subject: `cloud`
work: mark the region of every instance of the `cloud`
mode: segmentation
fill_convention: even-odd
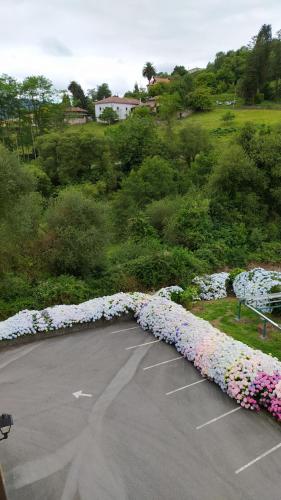
[[[159,68],[170,68],[177,64],[182,64],[189,68],[197,66],[202,67],[215,57],[216,52],[236,48],[247,44],[263,23],[273,24],[273,33],[281,27],[277,23],[281,16],[281,0],[236,0],[230,3],[223,0],[134,0],[102,0],[40,0],[11,0],[8,2],[0,2],[1,29],[0,34],[0,50],[1,70],[14,76],[20,78],[29,74],[43,73],[62,87],[66,87],[71,79],[77,79],[86,89],[107,80],[114,93],[125,91],[137,81],[141,84],[146,84],[140,75],[145,61],[150,60]]]
[[[58,40],[58,39],[50,37],[48,37],[43,39],[41,45],[43,50],[46,54],[51,55],[57,57],[68,57],[73,55],[73,52],[65,45]]]

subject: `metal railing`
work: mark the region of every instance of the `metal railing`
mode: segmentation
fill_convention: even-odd
[[[271,324],[275,329],[281,330],[281,325],[280,325],[267,316],[261,311],[249,303],[247,302],[247,298],[243,298],[238,300],[237,312],[236,319],[239,321],[241,318],[241,306],[244,305],[249,309],[256,313],[262,320],[263,325],[262,330],[262,337],[265,338],[267,337],[267,323]],[[273,309],[277,307],[281,307],[281,293],[273,293],[275,294],[270,294],[264,297],[264,296],[251,297],[249,301],[257,303],[262,303],[262,307],[265,308],[269,307],[269,308]]]

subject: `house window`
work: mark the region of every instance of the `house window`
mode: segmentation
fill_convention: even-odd
[[[126,108],[126,112],[128,110],[127,106]]]
[[[119,110],[119,107],[117,105],[117,110]]]
[[[99,110],[100,108],[100,112],[102,108],[100,106]]]

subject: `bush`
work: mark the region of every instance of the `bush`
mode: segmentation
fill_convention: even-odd
[[[2,321],[14,315],[20,311],[27,309],[36,309],[37,307],[37,303],[33,296],[29,296],[27,297],[20,297],[13,300],[8,301],[4,299],[0,299],[0,321]]]
[[[186,286],[196,274],[206,271],[205,263],[196,258],[191,252],[182,248],[176,247],[171,249],[163,249],[162,251],[146,256],[141,256],[131,261],[124,265],[125,274],[134,277],[144,287],[149,290],[171,285],[176,283],[180,286]]]
[[[13,275],[12,273],[8,273],[0,277],[0,298],[8,302],[24,297],[29,297],[33,295],[33,289],[31,284],[26,277]]]
[[[229,249],[225,241],[220,239],[216,241],[202,245],[195,253],[196,257],[206,262],[210,270],[214,270],[225,266],[228,260],[227,256]]]
[[[190,309],[194,303],[195,302],[199,300],[200,300],[199,293],[199,289],[196,285],[191,285],[181,292],[173,292],[171,295],[171,300],[172,300],[177,303],[180,304],[187,309]]]
[[[281,243],[277,241],[272,241],[274,242],[264,242],[258,250],[250,255],[250,259],[254,261],[259,262],[275,263],[279,264],[281,259]]]
[[[204,88],[199,88],[192,92],[189,96],[189,105],[193,110],[198,111],[209,111],[211,110],[213,106],[209,90]]]
[[[236,277],[243,272],[247,271],[246,270],[242,268],[234,268],[233,270],[229,272],[228,281],[227,279],[226,286],[228,294],[230,293],[234,293],[233,288],[233,283]]]
[[[69,275],[62,275],[60,276],[48,279],[39,283],[36,289],[36,295],[39,306],[41,308],[58,304],[78,304],[91,298],[92,296],[90,287],[82,280],[81,280]]]
[[[223,122],[225,123],[229,123],[233,122],[235,118],[235,114],[233,112],[229,111],[227,111],[227,112],[223,114],[222,119]]]

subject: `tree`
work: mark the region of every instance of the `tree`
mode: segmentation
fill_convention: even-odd
[[[69,94],[67,91],[63,91],[62,96],[62,103],[65,108],[70,107],[71,107],[71,102]]]
[[[272,44],[272,51],[270,64],[271,68],[271,76],[275,82],[275,97],[280,98],[281,92],[280,86],[281,76],[281,30],[277,32],[276,37],[273,41]]]
[[[0,239],[1,243],[0,248],[0,279],[2,274],[11,271],[22,272],[27,273],[31,276],[36,259],[33,260],[33,243],[37,236],[40,218],[42,211],[42,200],[40,195],[34,192],[36,184],[33,177],[28,170],[22,167],[15,154],[8,151],[2,146],[0,146]]]
[[[176,172],[170,162],[158,156],[146,158],[138,169],[133,169],[128,176],[124,178],[120,189],[115,195],[113,203],[113,215],[116,231],[120,235],[128,230],[128,219],[137,216],[138,211],[154,200],[159,200],[168,195],[174,195],[177,191]]]
[[[189,95],[189,105],[193,110],[198,111],[210,111],[212,108],[212,102],[209,91],[207,89],[198,87],[200,88],[195,90],[191,93]]]
[[[53,132],[40,137],[37,141],[37,146],[39,154],[39,161],[43,169],[55,185],[73,184],[73,183],[90,181],[95,182],[106,179],[109,172],[111,162],[107,140],[102,136],[96,136],[89,130],[82,129],[78,131],[71,130],[67,130],[63,133],[59,133]]]
[[[73,105],[76,106],[80,107],[83,109],[87,109],[88,105],[87,99],[81,86],[75,81],[73,81],[69,84],[68,89],[71,93],[73,98]]]
[[[242,214],[247,217],[248,223],[253,224],[253,220],[258,221],[258,214],[262,214],[263,210],[261,195],[267,184],[265,175],[245,153],[241,147],[237,145],[233,145],[226,150],[222,154],[209,179],[209,191],[211,195],[211,208],[213,215],[221,219],[231,222],[237,217],[237,213]],[[241,214],[238,220],[241,222]]]
[[[155,200],[159,200],[165,196],[175,193],[177,189],[175,177],[175,172],[170,162],[158,156],[150,157],[146,158],[141,165],[138,170],[133,170],[130,174],[124,181],[122,185],[122,191],[128,199],[133,200],[134,204],[139,207],[143,207],[147,204]],[[162,182],[158,182],[160,178]]]
[[[105,107],[101,114],[99,116],[99,120],[108,124],[112,124],[118,121],[119,119],[119,117],[117,113],[113,108],[109,107]]]
[[[20,86],[18,82],[14,79],[8,75],[3,74],[0,78],[0,120],[6,120],[10,118],[14,118],[18,116],[19,100]]]
[[[18,159],[15,154],[10,152],[0,144],[0,216],[1,218],[10,212],[11,208],[16,204],[21,195],[27,194],[33,190],[35,184],[31,175],[24,169],[22,167]]]
[[[146,62],[143,68],[142,74],[146,79],[147,77],[149,84],[151,81],[152,77],[156,75],[156,70],[152,63],[150,62]]]
[[[160,96],[158,100],[159,106],[159,116],[164,120],[166,120],[169,124],[174,115],[180,110],[181,110],[181,102],[180,97],[178,93],[173,93],[175,94],[165,94]]]
[[[157,133],[157,127],[153,118],[146,112],[145,115],[137,113],[133,113],[125,120],[119,123],[118,126],[108,129],[107,134],[112,153],[120,164],[123,172],[128,172],[135,166],[139,166],[146,156],[152,156],[161,151],[162,147],[161,141]]]
[[[94,272],[102,266],[104,255],[104,249],[106,241],[106,229],[103,209],[98,203],[75,187],[70,187],[60,192],[57,198],[52,201],[46,212],[44,219],[44,232],[41,241],[42,256],[49,270],[57,274],[72,274],[76,276],[85,276]]]
[[[176,66],[178,65],[176,65],[173,70],[172,75],[173,76],[183,76],[188,73],[188,72],[184,66],[182,65]]]
[[[180,76],[176,75],[171,82],[169,86],[170,88],[170,92],[172,93],[176,93],[180,96],[181,104],[184,109],[187,108],[188,104],[188,100],[190,92],[192,92],[193,88],[193,80],[192,76],[188,73],[187,73],[182,76]]]
[[[138,99],[144,101],[146,100],[148,96],[147,92],[145,88],[139,88],[137,81],[134,86],[134,87],[133,91],[127,91],[124,95],[124,97],[126,97]]]
[[[22,101],[21,108],[22,119],[30,123],[30,130],[32,139],[33,141],[33,134],[38,134],[43,132],[46,126],[46,117],[48,120],[48,115],[49,107],[52,103],[55,93],[52,82],[40,74],[39,76],[30,76],[24,79],[20,87]]]
[[[210,148],[210,143],[208,134],[205,129],[198,125],[186,123],[179,131],[176,138],[176,149],[179,156],[183,157],[186,162],[190,164],[195,159],[198,154],[204,152],[208,152]]]
[[[270,55],[272,43],[272,33],[270,25],[263,25],[258,34],[254,39],[253,43],[253,47],[249,54],[247,62],[246,69],[241,88],[243,97],[247,103],[252,104],[255,100],[257,94],[262,93],[265,89],[265,85],[269,76],[269,71]]]
[[[87,94],[88,98],[90,98],[93,102],[97,101],[97,91],[94,87],[93,89],[89,89],[87,90]]]
[[[15,126],[15,122],[11,119],[19,119],[20,107],[20,101],[19,97],[20,91],[20,84],[16,80],[5,74],[0,77],[0,139],[7,148],[12,149],[16,149],[17,145],[17,141],[21,143],[20,139],[21,137],[20,128]]]
[[[103,83],[97,87],[96,100],[99,101],[103,99],[111,96],[112,94],[107,83]]]
[[[203,244],[212,238],[212,230],[213,226],[210,214],[209,205],[209,200],[203,198],[199,193],[192,193],[184,198],[182,205],[174,214],[170,219],[164,231],[164,240],[170,244],[174,245],[180,244],[191,250],[199,249]]]

